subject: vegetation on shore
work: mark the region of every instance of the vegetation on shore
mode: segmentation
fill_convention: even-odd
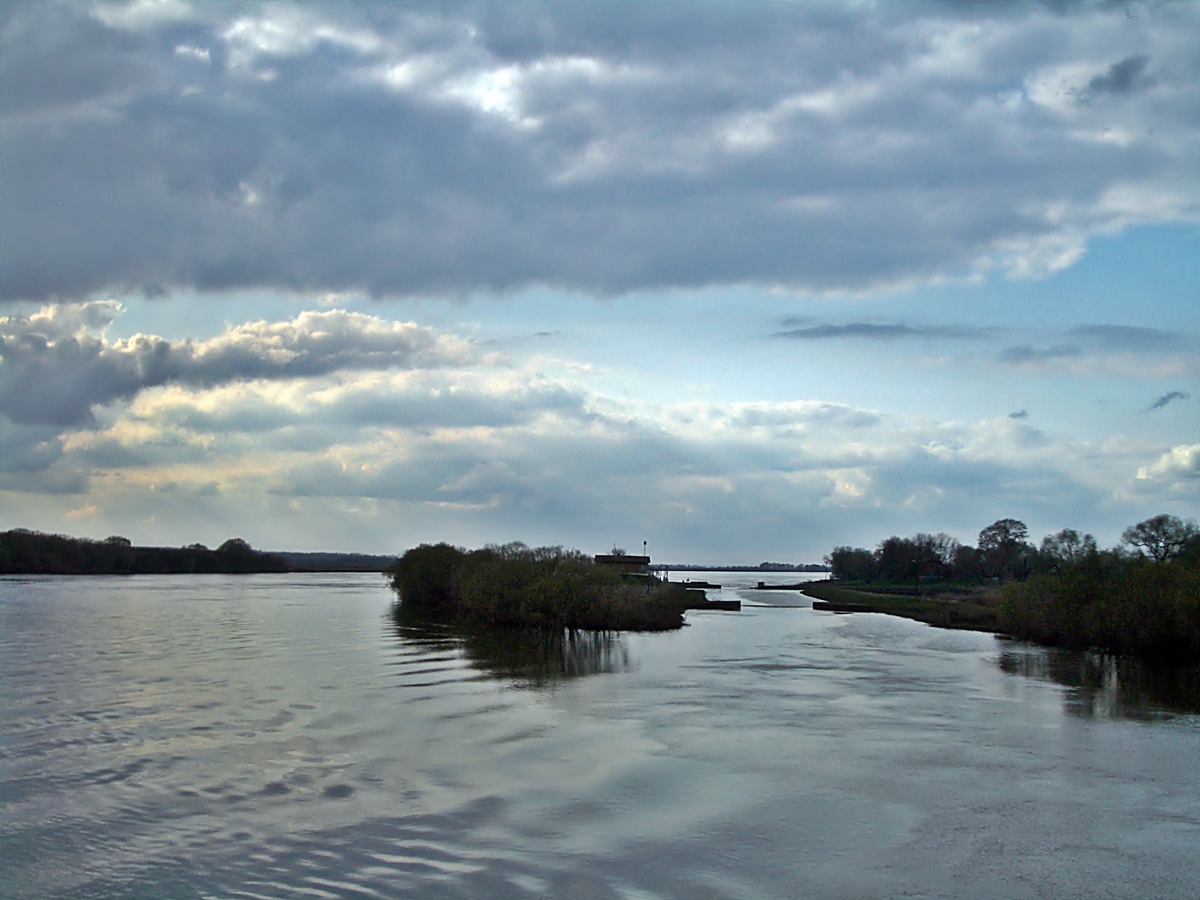
[[[1195,556],[1156,560],[1147,556],[1134,556],[1116,551],[1092,552],[1051,572],[1036,572],[1025,581],[1004,586],[999,621],[1001,630],[1021,638],[1074,649],[1098,649],[1163,661],[1200,660],[1200,561]]]
[[[922,592],[907,586],[899,587],[857,585],[853,587],[834,581],[805,583],[803,592],[817,601],[816,608],[842,612],[879,612],[920,621],[937,627],[995,632],[1001,630],[999,624],[1000,590],[983,586],[974,588],[948,587],[942,590],[930,590],[930,585]]]
[[[1003,519],[980,531],[978,548],[960,545],[946,535],[887,538],[873,551],[839,546],[827,557],[834,579],[807,585],[805,591],[835,610],[887,612],[941,626],[995,631],[1053,646],[1128,654],[1159,661],[1200,660],[1200,531],[1194,522],[1160,514],[1125,530],[1119,547],[1100,551],[1093,537],[1068,528],[1046,537],[1038,548],[1027,542],[1027,527],[1016,519]]]
[[[434,545],[424,544],[408,550],[388,572],[399,599],[397,613],[426,615],[433,620],[463,625],[552,631],[571,630],[608,631],[616,630],[657,631],[682,627],[684,611],[704,594],[650,577],[624,577],[577,551],[554,547],[530,548],[520,542],[468,551],[442,543]]]
[[[0,574],[130,575],[135,574],[181,574],[204,573],[240,574],[290,571],[288,561],[278,556],[254,550],[246,541],[236,538],[227,540],[214,550],[198,544],[180,548],[135,546],[125,537],[112,536],[100,541],[48,534],[21,529],[0,532]]]

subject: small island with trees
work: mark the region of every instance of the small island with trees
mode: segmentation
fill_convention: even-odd
[[[805,585],[804,592],[815,598],[814,608],[840,612],[883,612],[946,627],[990,631],[1053,646],[1127,654],[1162,662],[1200,661],[1200,530],[1194,522],[1163,513],[1125,529],[1120,546],[1102,551],[1092,536],[1067,528],[1044,538],[1039,548],[1028,542],[1028,528],[1017,519],[1001,519],[980,531],[977,547],[963,546],[946,534],[887,538],[875,550],[838,546],[827,557],[832,579]]]
[[[423,544],[407,551],[388,572],[398,597],[396,616],[423,616],[432,620],[475,628],[494,628],[547,631],[660,631],[681,628],[687,609],[731,609],[733,604],[708,601],[703,591],[660,579],[648,572],[648,557],[630,557],[619,552],[594,558],[557,546],[532,548],[517,542],[468,551],[448,544]],[[624,560],[636,561],[636,565],[619,565]]]

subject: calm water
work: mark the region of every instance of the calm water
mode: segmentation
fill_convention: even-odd
[[[1200,897],[1200,728],[1194,674],[1169,676],[873,615],[843,616],[813,612],[801,595],[737,588],[771,576],[689,573],[727,584],[719,596],[744,598],[742,613],[693,614],[682,632],[517,647],[391,621],[390,594],[379,576],[281,576],[106,579],[0,579],[0,669],[3,709],[0,895],[6,898],[562,897],[601,898]]]

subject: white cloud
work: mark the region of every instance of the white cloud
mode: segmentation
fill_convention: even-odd
[[[1136,484],[1139,489],[1151,489],[1160,493],[1195,499],[1200,499],[1200,443],[1173,446],[1152,463],[1138,468],[1136,478]]]
[[[113,27],[131,30],[139,30],[190,19],[195,16],[191,3],[180,0],[134,0],[124,3],[107,3],[93,4],[89,14]]]
[[[437,367],[468,362],[476,354],[471,344],[412,323],[391,322],[376,317],[339,310],[304,312],[289,322],[253,322],[232,327],[212,340],[175,342],[143,333],[111,342],[93,333],[121,313],[119,304],[103,301],[77,305],[55,305],[30,316],[0,317],[0,413],[17,423],[78,426],[90,421],[94,408],[121,399],[128,400],[146,389],[171,384],[211,387],[240,380],[272,380],[306,378],[344,372]]]

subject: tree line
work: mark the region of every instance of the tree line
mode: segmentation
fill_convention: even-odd
[[[1039,547],[1029,542],[1028,526],[1018,520],[1004,517],[979,531],[977,546],[965,545],[946,533],[931,534],[919,533],[912,537],[891,536],[872,550],[839,545],[824,559],[833,579],[863,582],[982,581],[1023,581],[1035,574],[1055,572],[1100,552],[1094,536],[1067,527],[1043,538]],[[1200,558],[1200,531],[1195,522],[1163,513],[1125,529],[1120,546],[1103,552],[1127,559],[1144,558],[1161,563],[1180,558]]]
[[[214,550],[200,544],[177,548],[134,546],[128,538],[113,535],[100,541],[19,529],[0,532],[0,574],[130,575],[135,574],[198,574],[207,573],[236,574],[290,571],[290,565],[282,557],[254,550],[244,539],[231,538]]]
[[[1094,536],[1068,528],[1046,536],[1037,547],[1028,541],[1028,528],[1017,519],[1001,519],[980,531],[976,547],[962,545],[946,534],[888,538],[872,550],[838,546],[826,559],[835,580],[884,585],[908,584],[915,589],[990,581],[1000,585],[997,628],[1014,636],[1056,646],[1133,654],[1161,660],[1200,660],[1200,530],[1195,522],[1163,513],[1124,529],[1119,546],[1100,550]]]

